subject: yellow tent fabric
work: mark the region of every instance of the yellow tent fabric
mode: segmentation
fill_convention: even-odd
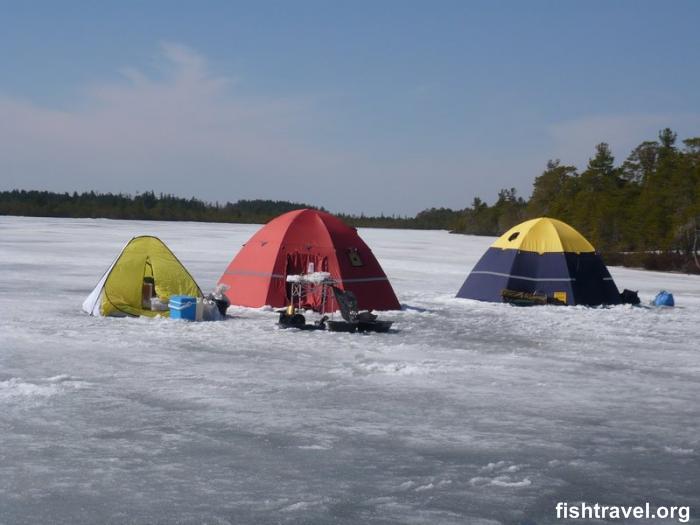
[[[534,218],[513,227],[496,240],[491,246],[495,248],[520,250],[538,253],[567,252],[580,253],[595,252],[595,248],[575,229],[562,221],[546,217]]]
[[[105,316],[113,315],[154,316],[160,315],[167,316],[168,312],[153,311],[142,307],[142,288],[145,277],[151,277],[155,285],[155,294],[166,300],[173,295],[203,296],[200,288],[189,273],[175,256],[159,238],[148,236],[134,237],[127,245],[113,265],[105,281],[101,298],[100,313]]]

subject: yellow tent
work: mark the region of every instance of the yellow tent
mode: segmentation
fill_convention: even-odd
[[[151,309],[150,298],[157,297],[166,304],[169,298],[174,295],[185,295],[202,298],[201,290],[190,274],[175,256],[160,239],[150,236],[140,236],[132,239],[103,276],[93,291],[83,303],[83,310],[92,315],[107,316],[168,316],[170,312]]]

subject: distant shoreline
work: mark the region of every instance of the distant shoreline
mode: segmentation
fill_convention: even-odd
[[[327,211],[323,208],[305,203],[259,199],[220,203],[206,202],[193,197],[189,199],[167,194],[156,194],[151,191],[134,195],[88,192],[59,193],[46,191],[11,190],[0,192],[0,215],[75,218],[100,218],[122,220],[152,220],[247,224],[265,224],[278,215],[297,209],[312,208]],[[443,208],[423,211],[413,217],[390,215],[369,216],[337,213],[338,217],[348,224],[357,227],[395,228],[406,229],[436,229],[453,230],[458,212]]]
[[[681,254],[664,252],[660,253],[648,252],[616,252],[601,252],[607,266],[615,266],[653,271],[691,275],[700,275],[700,269],[695,265],[693,260],[686,257]],[[269,221],[272,217],[263,221],[256,221],[252,219],[241,218],[237,220],[213,220],[186,218],[173,219],[155,218],[110,217],[100,216],[63,216],[43,214],[10,214],[0,211],[0,216],[30,218],[86,219],[120,220],[174,222],[186,222],[220,224],[233,224],[262,225]],[[421,230],[426,231],[431,230],[446,231],[452,234],[481,236],[486,237],[496,237],[491,234],[465,233],[452,230],[448,228],[416,228],[409,225],[389,227],[370,223],[359,227],[382,229]]]
[[[700,137],[691,137],[682,141],[683,146],[676,145],[677,134],[668,127],[659,131],[657,140],[644,141],[632,151],[624,162],[617,165],[608,143],[598,143],[584,170],[561,163],[559,159],[548,160],[545,171],[534,179],[532,194],[527,200],[518,195],[515,188],[501,189],[495,202],[490,205],[476,196],[470,205],[458,210],[442,207],[425,209],[412,216],[349,214],[335,213],[338,218],[355,227],[427,230],[440,230],[471,235],[498,236],[526,220],[541,217],[556,218],[572,226],[603,254],[608,264],[662,271],[677,271],[700,274]],[[0,215],[141,220],[189,221],[218,223],[263,224],[279,215],[299,208],[324,208],[304,203],[258,199],[220,203],[148,191],[134,195],[119,193],[30,191],[16,189],[0,192]]]

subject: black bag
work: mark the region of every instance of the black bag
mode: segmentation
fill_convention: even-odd
[[[633,291],[628,289],[624,289],[620,294],[621,303],[625,304],[638,305],[640,304],[640,300],[638,295],[638,291]]]

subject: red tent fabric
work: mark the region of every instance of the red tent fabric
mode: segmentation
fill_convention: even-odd
[[[312,272],[328,271],[341,289],[354,291],[360,309],[390,310],[400,308],[399,302],[386,275],[369,248],[358,235],[356,230],[330,214],[312,209],[302,209],[286,213],[274,219],[264,226],[245,244],[226,269],[218,282],[230,286],[227,295],[232,304],[253,307],[270,306],[281,307],[286,305],[289,285],[286,281],[286,276]],[[309,307],[318,306],[311,297]]]

